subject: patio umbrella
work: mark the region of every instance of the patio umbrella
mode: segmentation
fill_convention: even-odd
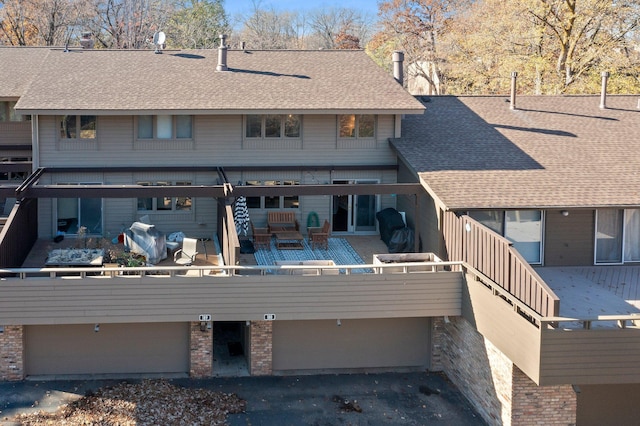
[[[249,225],[249,213],[247,205],[247,201],[245,196],[240,196],[235,200],[234,219],[238,236],[242,233],[247,237]]]

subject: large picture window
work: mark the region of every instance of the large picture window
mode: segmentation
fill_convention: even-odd
[[[538,210],[496,210],[488,211],[470,211],[469,216],[511,241],[514,247],[523,257],[529,264],[538,264],[542,263],[542,232],[543,228],[542,221],[542,211]]]
[[[339,127],[339,138],[371,138],[375,137],[375,115],[366,114],[366,115],[338,115]]]
[[[137,139],[192,139],[193,131],[193,117],[190,115],[142,115],[137,117]]]
[[[59,117],[59,137],[62,139],[96,139],[97,116],[81,115],[67,115],[65,116]]]
[[[187,196],[181,197],[158,197],[138,198],[137,203],[137,211],[155,211],[159,212],[164,211],[170,212],[191,211],[192,207],[192,198]],[[165,181],[147,182],[137,182],[138,185],[145,186],[190,186],[192,182],[184,181],[179,181],[173,182]]]
[[[301,116],[293,114],[285,115],[279,115],[247,115],[245,119],[245,138],[300,138],[301,132]]]

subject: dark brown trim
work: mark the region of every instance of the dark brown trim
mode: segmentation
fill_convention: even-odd
[[[215,166],[211,167],[207,166],[185,166],[163,167],[88,167],[66,167],[46,168],[46,173],[92,173],[99,172],[106,173],[129,172],[180,172],[184,171],[199,172],[217,172],[220,170],[227,172],[236,172],[283,171],[339,171],[352,170],[356,171],[377,170],[397,170],[398,166],[395,164],[386,164],[384,165],[326,165],[304,166],[277,165],[269,166],[229,166],[225,167]]]
[[[32,162],[0,162],[0,172],[26,172],[30,173],[32,169]]]
[[[86,198],[127,198],[168,196],[173,197],[185,196],[198,197],[215,197],[222,198],[226,196],[225,185],[207,186],[149,186],[127,185],[35,185],[26,189],[22,195],[29,198],[67,198],[71,197]],[[295,196],[336,195],[398,194],[416,194],[422,191],[421,185],[414,183],[404,183],[400,184],[343,184],[272,186],[242,186],[234,187],[232,192],[227,196]]]
[[[32,151],[32,145],[30,144],[0,144],[0,151]]]

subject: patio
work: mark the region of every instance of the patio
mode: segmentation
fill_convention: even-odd
[[[47,239],[41,239],[37,240],[22,266],[24,268],[44,268],[50,251],[64,249],[85,249],[84,241],[68,238],[58,243]],[[371,263],[374,253],[388,253],[387,248],[378,235],[369,235],[367,236],[341,236],[341,240],[348,242],[349,248],[365,263]],[[213,240],[201,238],[198,242],[198,254],[192,266],[218,266],[218,250]],[[116,244],[106,239],[88,238],[85,246],[92,249],[96,248],[101,249],[106,253],[111,252],[124,253],[124,244]],[[240,254],[239,261],[240,266],[250,266],[259,264],[254,254]],[[317,248],[313,251],[319,253],[311,259],[324,258],[331,258],[331,252]],[[154,265],[160,267],[171,266],[177,266],[169,255],[167,258]],[[291,254],[301,254],[305,251],[291,250],[280,250]],[[335,260],[337,264],[346,264],[339,259],[330,259]],[[309,244],[305,239],[304,245]],[[274,257],[278,258],[276,252]]]

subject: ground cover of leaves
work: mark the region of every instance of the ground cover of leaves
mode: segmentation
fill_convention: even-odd
[[[115,386],[103,388],[76,401],[62,407],[55,413],[41,412],[16,416],[15,421],[25,426],[41,426],[45,425],[68,426],[85,425],[108,426],[183,425],[226,425],[227,414],[243,412],[247,403],[234,394],[212,391],[204,389],[189,389],[175,386],[163,380],[147,380],[137,384],[122,383]]]

